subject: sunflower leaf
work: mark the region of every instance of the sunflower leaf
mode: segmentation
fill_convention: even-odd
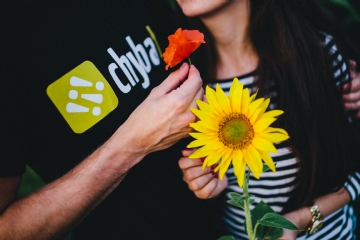
[[[267,164],[263,164],[263,172],[265,172],[269,170],[270,170],[270,168]],[[276,168],[276,163],[274,163],[274,164]]]
[[[260,239],[272,240],[281,237],[283,231],[281,228],[269,227],[267,226],[259,225],[257,229],[256,236]],[[255,223],[262,219],[265,214],[270,213],[274,213],[274,210],[264,202],[260,200],[260,203],[251,210],[251,218],[253,225],[254,223],[253,227],[255,227]],[[244,227],[246,230],[246,223],[244,223]]]
[[[243,196],[235,192],[231,192],[230,195],[231,200],[227,201],[230,204],[237,207],[244,209],[244,202],[245,200],[249,200],[249,203],[250,205],[254,203],[255,202],[254,195]]]
[[[263,167],[263,172],[265,172],[271,169],[267,166],[269,165],[264,164]]]
[[[239,208],[244,209],[244,202],[240,202],[233,200],[229,200],[226,202],[234,206]]]
[[[299,231],[299,229],[291,222],[282,216],[278,214],[274,213],[267,213],[259,220],[257,222],[265,226],[278,228],[282,228]]]
[[[229,194],[231,198],[231,199],[238,200],[244,197],[244,196],[241,195],[241,194],[234,192],[230,192]]]

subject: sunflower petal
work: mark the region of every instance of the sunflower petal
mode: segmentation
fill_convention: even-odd
[[[233,163],[234,167],[234,172],[235,176],[239,177],[238,176],[239,172],[238,171],[240,166],[243,161],[244,161],[243,156],[242,150],[235,150],[234,153]]]
[[[255,136],[252,141],[252,145],[257,149],[261,151],[276,153],[277,153],[277,150],[271,142],[265,139],[258,136]]]
[[[243,89],[242,93],[241,106],[241,110],[244,115],[247,115],[250,102],[250,94],[248,89],[246,88],[247,89]]]
[[[276,118],[265,118],[257,121],[256,122],[253,126],[254,130],[256,133],[260,132],[264,130],[276,120]]]
[[[202,122],[203,121],[199,121],[195,123],[190,123],[189,126],[195,130],[199,132],[201,132],[207,134],[211,134],[215,132],[218,132],[216,131],[215,131],[207,126],[206,123]]]
[[[218,139],[217,134],[215,132],[212,134],[206,134],[198,132],[193,132],[189,133],[189,135],[196,139],[208,140],[217,139]]]
[[[193,159],[196,158],[200,158],[208,156],[211,153],[215,150],[220,148],[224,146],[220,143],[213,142],[210,144],[208,144],[198,149],[189,156],[189,158]]]
[[[216,84],[216,97],[220,107],[226,114],[232,113],[231,112],[230,102],[228,97],[221,88],[219,84]]]
[[[210,115],[206,113],[205,112],[198,109],[192,108],[191,107],[191,112],[195,114],[200,120],[207,124],[207,127],[215,131],[218,131],[218,120]]]
[[[280,133],[265,133],[261,132],[263,133],[259,133],[259,136],[271,142],[275,143],[284,141],[290,138],[288,137],[290,136]]]
[[[233,112],[241,113],[241,103],[243,88],[243,84],[239,84],[239,87],[234,91],[234,95],[231,99],[231,104]]]
[[[192,141],[189,145],[188,143],[187,148],[195,148],[203,146],[207,144],[208,144],[209,140],[196,140]]]
[[[225,173],[228,169],[232,159],[233,151],[234,150],[228,149],[223,156],[220,164],[221,166],[219,170],[219,176],[220,180],[222,180]]]
[[[255,93],[251,95],[250,100],[250,102],[253,102],[255,99],[258,93],[258,88]]]
[[[210,115],[214,117],[218,117],[218,116],[214,110],[212,106],[205,102],[200,100],[196,100],[196,103],[200,110],[205,112]]]
[[[249,120],[252,125],[255,123],[258,118],[258,117],[263,110],[260,108],[258,108],[250,118]]]
[[[289,134],[286,132],[287,131],[281,128],[277,128],[269,127],[263,131],[264,132],[266,133],[271,132],[277,132],[287,135]]]
[[[220,140],[213,141],[211,140],[195,140],[186,146],[186,148],[194,148],[198,147],[203,146],[205,145],[213,148],[213,150],[221,148],[225,145],[218,141]]]
[[[255,155],[255,157],[251,155],[248,149],[249,148],[246,148],[242,150],[243,152],[243,157],[246,163],[249,167],[249,168],[256,178],[259,178],[260,176],[260,169],[258,169],[258,164],[256,162],[257,160]],[[260,160],[261,162],[261,159]]]
[[[207,156],[204,161],[203,166],[203,170],[206,166],[210,166],[217,163],[221,160],[223,154],[224,154],[222,150],[223,149],[219,149],[215,151]]]
[[[284,113],[284,111],[280,110],[271,110],[267,112],[262,114],[260,118],[259,119],[259,120],[265,118],[271,118],[276,117]]]
[[[264,100],[264,98],[260,98],[256,100],[251,103],[249,107],[248,118],[252,118],[251,117],[259,107]]]
[[[224,113],[219,104],[217,100],[215,91],[211,88],[208,85],[206,88],[206,95],[205,93],[208,102],[210,106],[212,106],[214,110],[217,114],[219,117],[224,116]]]
[[[251,145],[249,145],[247,149],[248,149],[248,153],[251,155],[254,162],[257,166],[258,171],[257,174],[258,172],[258,177],[256,178],[259,178],[262,172],[263,168],[263,163],[261,159],[261,157],[258,150]]]
[[[238,78],[234,78],[232,84],[230,88],[229,93],[230,102],[232,102],[232,100],[234,97],[234,96],[236,89],[238,89],[239,82]]]
[[[268,98],[266,99],[265,99],[263,103],[258,107],[262,109],[263,109],[261,113],[259,114],[261,115],[265,112],[269,105],[270,101],[270,99]]]
[[[238,184],[241,188],[242,187],[244,182],[245,176],[245,171],[246,165],[245,161],[242,161],[239,168],[238,173],[237,180],[238,178]]]
[[[275,164],[274,164],[273,160],[269,154],[265,152],[260,151],[259,153],[261,157],[263,160],[273,172],[276,172]]]

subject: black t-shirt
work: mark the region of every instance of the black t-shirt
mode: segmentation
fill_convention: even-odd
[[[46,182],[50,182],[60,177],[84,159],[108,139],[150,92],[152,88],[160,84],[169,73],[164,70],[165,65],[159,57],[154,43],[145,27],[150,26],[157,38],[163,51],[167,44],[167,36],[177,29],[173,24],[172,13],[167,1],[123,1],[100,1],[93,3],[82,1],[24,1],[20,4],[16,1],[7,1],[2,3],[0,9],[0,102],[1,106],[0,133],[0,177],[14,176],[24,173],[26,163]],[[209,221],[212,211],[208,202],[197,199],[182,180],[182,175],[177,162],[187,141],[185,140],[168,149],[148,156],[131,170],[120,185],[73,231],[74,239],[212,239]],[[148,124],[144,115],[144,124]]]

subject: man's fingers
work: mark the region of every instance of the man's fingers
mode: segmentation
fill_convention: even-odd
[[[157,93],[161,95],[167,94],[168,93],[175,89],[183,82],[184,82],[187,77],[189,70],[189,66],[187,63],[183,63],[183,65],[177,70],[171,73],[157,88]]]
[[[203,88],[200,88],[196,94],[193,100],[190,104],[189,108],[198,108],[196,102],[196,100],[203,100],[204,96],[204,92]]]
[[[194,65],[191,65],[190,69],[189,70],[188,79],[175,91],[173,93],[178,95],[178,97],[182,99],[186,99],[188,104],[192,101],[196,100],[197,99],[202,99],[202,96],[198,95],[199,89],[201,89],[202,85],[202,80],[199,72]]]

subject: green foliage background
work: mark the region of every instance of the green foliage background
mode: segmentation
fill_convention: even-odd
[[[360,0],[317,0],[318,3],[328,12],[331,17],[332,23],[336,33],[337,40],[340,41],[341,46],[345,53],[348,58],[355,60],[358,64],[357,69],[360,70],[359,66],[360,64]]]

